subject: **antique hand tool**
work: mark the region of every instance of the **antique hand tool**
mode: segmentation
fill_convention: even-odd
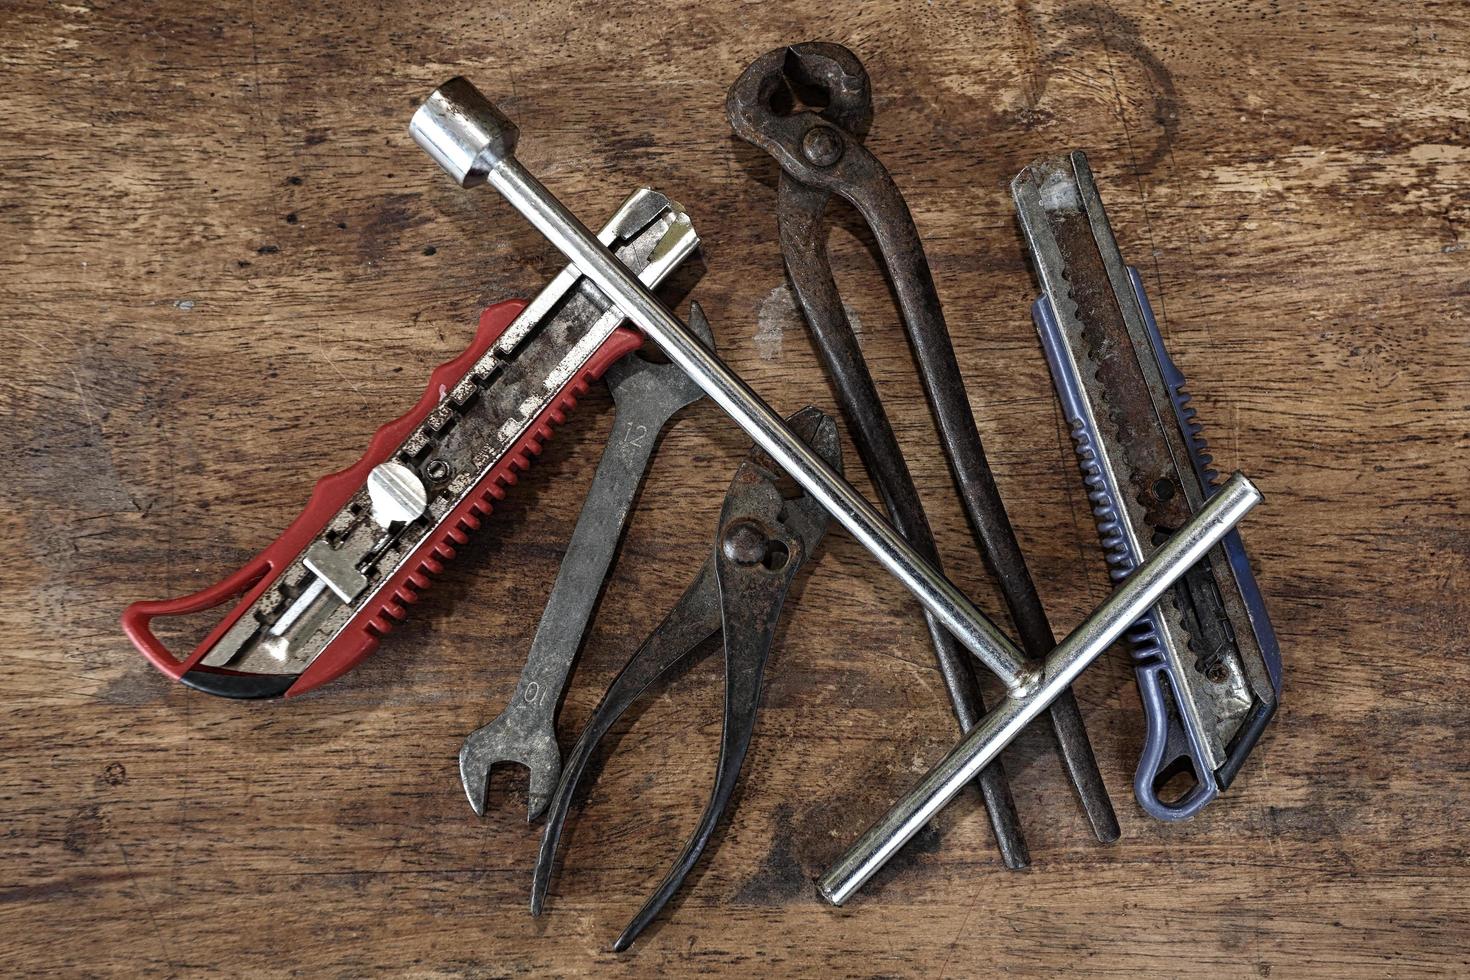
[[[701,398],[703,393],[678,366],[644,360],[635,351],[609,368],[605,377],[617,408],[612,433],[590,486],[516,688],[507,707],[496,719],[467,736],[459,756],[460,775],[474,812],[483,815],[491,767],[502,762],[516,762],[529,769],[528,820],[538,818],[560,776],[561,759],[555,733],[555,721],[570,669],[584,636],[638,490],[662,430],[677,412]],[[709,326],[698,304],[691,304],[690,325],[705,344],[715,346]]]
[[[643,341],[640,333],[620,326],[626,318],[570,266],[566,268],[529,304],[508,301],[486,310],[470,348],[434,371],[423,396],[413,410],[378,430],[360,461],[318,482],[305,509],[278,539],[239,570],[208,589],[174,600],[134,603],[121,619],[132,642],[163,672],[198,689],[221,696],[250,698],[300,694],[342,674],[371,652],[491,511],[594,379]],[[649,286],[655,286],[695,249],[698,240],[682,207],[645,188],[630,196],[598,237]],[[176,658],[150,629],[152,618],[201,612],[244,596],[191,654]]]
[[[729,90],[726,113],[737,135],[772,154],[781,168],[776,215],[788,276],[849,423],[858,449],[897,529],[929,561],[939,568],[937,549],[921,503],[842,303],[825,249],[825,212],[834,193],[860,211],[874,237],[895,294],[948,461],[981,553],[1000,586],[1025,650],[1034,664],[1054,647],[1055,640],[986,459],[921,240],[902,195],[886,168],[862,142],[874,115],[868,75],[855,54],[840,45],[816,42],[777,48],[754,61]],[[1116,841],[1120,831],[1074,697],[1068,691],[1048,711],[1067,771],[1099,841]],[[938,662],[962,732],[972,727],[984,711],[975,680],[951,635],[930,615],[929,626]],[[981,772],[981,788],[1006,865],[1025,867],[1026,851],[1000,762]]]
[[[1136,270],[1125,266],[1083,152],[1029,165],[1012,183],[1013,195],[1043,290],[1032,311],[1073,440],[1110,571],[1115,580],[1125,576],[1214,492],[1217,476],[1182,376],[1165,349]],[[1275,712],[1280,697],[1282,668],[1279,646],[1238,532],[1232,532],[1127,633],[1146,716],[1146,738],[1135,780],[1135,796],[1148,814],[1169,821],[1192,816],[1228,787]]]
[[[1118,584],[1112,595],[1046,657],[1039,685],[1010,695],[991,711],[932,770],[859,838],[818,881],[819,892],[832,904],[841,905],[878,870],[1068,686],[1164,594],[1170,586],[1209,552],[1262,498],[1258,490],[1238,471],[1168,538]]]
[[[645,286],[521,165],[513,154],[519,132],[507,118],[464,79],[453,79],[434,92],[415,114],[410,129],[416,140],[463,187],[489,183],[577,266],[582,273],[726,411],[769,456],[773,466],[785,472],[864,546],[999,678],[1008,690],[1005,700],[982,719],[934,773],[864,837],[822,881],[823,894],[839,904],[983,768],[1149,605],[1259,500],[1259,493],[1242,477],[1234,478],[1170,539],[1036,669],[1027,665],[1020,650],[881,518],[875,509],[825,461],[794,435],[756,393],[693,335]]]
[[[1227,485],[1127,581],[1037,668],[1028,665],[1021,651],[950,582],[910,546],[857,491],[785,426],[769,406],[690,331],[514,157],[518,132],[513,124],[466,80],[456,78],[437,89],[414,115],[410,130],[416,140],[461,187],[489,183],[530,222],[736,421],[771,459],[865,547],[1005,685],[1008,696],[976,725],[940,769],[873,828],[823,881],[824,894],[840,903],[986,765],[1140,614],[1199,557],[1199,541],[1211,545],[1260,498],[1243,476]]]
[[[703,641],[723,632],[726,689],[720,750],[712,792],[698,825],[662,883],[614,943],[615,951],[624,951],[669,901],[702,855],[730,801],[754,730],[764,668],[789,587],[825,532],[828,516],[809,494],[782,495],[783,474],[754,446],[736,473],[722,508],[713,550],[680,600],[614,679],[571,753],[551,805],[537,862],[532,893],[532,914],[540,915],[570,802],[600,740],[650,685],[707,656],[714,648]],[[789,426],[837,472],[841,467],[840,446],[834,421],[810,406],[791,417]]]
[[[436,90],[413,116],[409,131],[433,159],[464,188],[489,183],[586,276],[595,287],[681,367],[759,446],[862,544],[1013,692],[1026,692],[1043,681],[1018,648],[953,585],[888,525],[868,501],[787,428],[779,416],[653,295],[606,246],[598,241],[514,156],[518,129],[468,81],[456,77]]]

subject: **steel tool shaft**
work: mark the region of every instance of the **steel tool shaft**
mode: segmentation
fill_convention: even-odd
[[[513,155],[519,131],[496,107],[463,78],[455,78],[436,90],[414,115],[409,130],[417,142],[464,188],[489,183],[614,303],[710,396],[737,424],[918,598],[1014,694],[1026,693],[1041,680],[1037,672],[1026,665],[1023,653],[948,580],[928,563],[882,518],[872,505],[791,432],[764,400],[707,347],[616,259]]]
[[[983,718],[956,747],[859,839],[817,883],[825,899],[840,906],[879,869],[1062,692],[1136,620],[1148,610],[1180,576],[1207,554],[1263,497],[1254,485],[1237,472],[1172,536],[1130,574],[1104,602],[1046,658],[1042,681],[1032,691],[1011,695]]]

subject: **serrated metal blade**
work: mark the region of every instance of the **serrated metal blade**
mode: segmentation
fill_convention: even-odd
[[[1139,287],[1120,254],[1084,155],[1079,152],[1030,165],[1011,185],[1054,325],[1046,347],[1053,368],[1078,395],[1069,404],[1075,434],[1090,454],[1083,463],[1114,578],[1123,576],[1204,504],[1214,488],[1199,428],[1183,401],[1183,379],[1166,356]],[[1261,640],[1266,633],[1279,660],[1265,615],[1253,616],[1246,593],[1260,601],[1253,582],[1241,582],[1236,564],[1221,545],[1180,581],[1157,607],[1139,638],[1168,665],[1169,696],[1199,757],[1229,780],[1244,754],[1231,745],[1248,728],[1256,735],[1274,707],[1280,666],[1273,670]]]
[[[1100,441],[1094,461],[1116,514],[1106,532],[1124,537],[1129,562],[1113,566],[1114,579],[1123,577],[1153,548],[1147,513],[1139,496],[1126,490],[1135,483],[1135,471],[1128,467],[1128,456],[1119,437],[1119,426],[1108,406],[1107,390],[1088,344],[1080,308],[1068,270],[1068,263],[1052,219],[1053,214],[1082,214],[1081,200],[1074,180],[1057,168],[1038,178],[1036,165],[1018,177],[1013,187],[1023,230],[1029,240],[1037,274],[1065,338],[1070,371],[1078,378],[1087,397],[1077,406],[1086,416],[1081,421]],[[1198,689],[1178,691],[1175,701],[1189,732],[1198,736],[1198,747],[1215,768],[1224,763],[1225,753],[1210,701]],[[1188,637],[1175,600],[1158,603],[1154,613],[1163,628],[1156,631],[1160,655],[1182,678],[1193,679],[1192,659],[1188,654]]]

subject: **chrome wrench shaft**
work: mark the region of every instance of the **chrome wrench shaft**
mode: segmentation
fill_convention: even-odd
[[[464,188],[488,182],[707,393],[755,442],[863,545],[1014,694],[1027,692],[1041,680],[1019,649],[943,575],[922,558],[883,518],[865,498],[792,433],[772,408],[624,267],[513,155],[519,130],[465,79],[455,78],[438,88],[413,115],[409,130],[416,141]]]
[[[1209,552],[1262,498],[1257,488],[1237,472],[1173,535],[1127,577],[1107,599],[1045,659],[1042,680],[1032,692],[1010,696],[988,713],[929,773],[860,838],[818,882],[820,892],[832,904],[841,905],[875,873],[1058,696],[1134,622],[1151,608],[1174,582]]]

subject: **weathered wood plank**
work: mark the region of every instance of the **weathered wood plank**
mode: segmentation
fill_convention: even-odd
[[[1071,966],[1099,976],[1465,973],[1470,702],[1466,449],[1470,447],[1470,339],[1467,335],[1470,21],[1460,4],[1025,2],[1012,5],[648,4],[608,11],[581,2],[384,4],[365,10],[285,3],[5,4],[0,286],[12,350],[0,386],[7,668],[0,675],[0,959],[20,973],[623,974],[1050,975]],[[229,704],[165,684],[125,644],[115,618],[130,600],[189,592],[235,567],[280,531],[318,476],[351,462],[376,425],[409,406],[432,366],[463,348],[481,306],[538,288],[560,261],[492,195],[459,192],[405,136],[410,108],[447,75],[468,74],[522,122],[525,160],[575,210],[593,221],[640,183],[688,204],[705,241],[701,298],[728,359],[783,410],[832,400],[782,281],[770,160],[728,134],[723,91],[748,61],[780,42],[839,39],[865,58],[878,102],[870,144],[896,175],[924,236],[990,454],[1055,624],[1070,628],[1105,594],[1106,580],[1027,311],[1034,288],[1006,193],[1009,177],[1032,158],[1076,146],[1088,149],[1125,253],[1138,263],[1225,466],[1245,468],[1269,494],[1247,533],[1289,663],[1281,718],[1230,795],[1193,824],[1163,827],[1141,818],[1127,791],[1141,738],[1137,697],[1121,655],[1089,671],[1078,690],[1126,835],[1110,849],[1092,844],[1044,738],[1028,735],[1007,758],[1036,865],[1023,875],[1000,870],[979,808],[957,805],[846,911],[822,906],[809,883],[955,736],[915,607],[842,535],[830,539],[782,633],[737,812],[679,904],[628,956],[605,951],[692,828],[713,764],[720,695],[714,664],[692,673],[629,728],[573,822],[547,916],[524,914],[535,846],[514,779],[500,781],[484,821],[466,808],[453,765],[461,735],[495,714],[514,682],[608,422],[606,396],[593,396],[482,536],[370,663],[297,704]],[[570,739],[621,662],[692,574],[744,438],[706,405],[678,424],[657,462],[560,720]],[[974,556],[886,290],[854,220],[832,232],[833,258],[955,579],[988,609],[1000,607]]]

